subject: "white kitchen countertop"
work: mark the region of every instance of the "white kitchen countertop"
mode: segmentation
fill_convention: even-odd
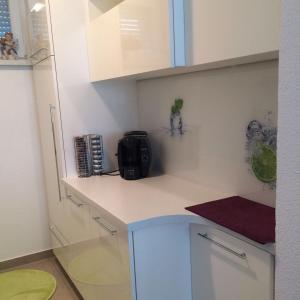
[[[63,179],[64,182],[82,196],[86,198],[116,217],[126,225],[133,223],[163,216],[180,215],[195,215],[184,209],[186,207],[227,197],[232,196],[228,194],[208,189],[191,182],[167,175],[153,177],[135,181],[127,181],[117,176],[105,176],[97,177],[95,176],[87,178],[70,177]]]
[[[271,244],[263,245],[255,242],[239,234],[192,213],[184,209],[186,207],[233,196],[232,194],[216,191],[176,177],[168,175],[160,175],[162,176],[152,177],[135,181],[127,181],[118,176],[107,176],[83,178],[73,177],[64,178],[63,181],[69,189],[76,193],[89,203],[102,209],[116,218],[131,230],[137,229],[141,226],[149,226],[163,222],[171,223],[178,222],[198,223],[212,225],[217,228],[273,254],[275,254],[275,244]]]

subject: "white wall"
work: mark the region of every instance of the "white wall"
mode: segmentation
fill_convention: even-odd
[[[205,185],[234,194],[243,195],[255,200],[273,205],[275,201],[275,193],[258,181],[249,170],[249,166],[246,162],[246,140],[245,131],[249,122],[254,119],[266,122],[265,116],[269,110],[273,112],[273,125],[277,120],[277,104],[278,72],[277,61],[221,69],[164,78],[146,80],[138,82],[140,128],[149,131],[158,147],[158,151],[164,171],[171,174]],[[182,111],[183,119],[187,132],[181,137],[171,137],[166,128],[170,127],[169,120],[171,107],[176,97],[182,97],[184,101],[184,106]]]
[[[62,123],[64,135],[67,165],[67,176],[76,175],[74,159],[73,140],[73,136],[91,133],[97,133],[103,135],[106,154],[106,168],[110,169],[115,167],[116,160],[115,155],[117,148],[117,141],[122,135],[124,131],[136,129],[138,125],[137,120],[137,107],[136,86],[135,82],[116,81],[99,84],[91,84],[89,80],[89,74],[88,59],[86,37],[86,26],[88,18],[88,1],[82,0],[77,1],[67,0],[50,0],[55,55],[57,64],[57,75],[61,105],[62,119]]]
[[[297,0],[285,0],[283,3],[283,22],[281,39],[279,94],[279,117],[278,158],[278,182],[277,205],[277,222],[276,251],[277,255],[276,274],[276,300],[293,300],[300,299],[300,17],[300,2]]]
[[[4,261],[9,259],[26,255],[44,250],[49,248],[49,244],[47,226],[47,212],[44,192],[42,171],[35,106],[32,84],[32,71],[28,68],[19,69],[6,67],[0,67],[0,88],[1,92],[0,129],[1,140],[0,155],[0,224],[0,261]]]

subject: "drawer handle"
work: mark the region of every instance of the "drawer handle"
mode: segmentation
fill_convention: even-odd
[[[61,240],[57,234],[55,230],[54,226],[50,226],[49,228],[51,232],[57,240],[61,245],[61,246],[65,247],[66,246]]]
[[[67,197],[72,203],[78,207],[82,207],[84,204],[83,203],[79,203],[74,200],[72,195],[67,195]]]
[[[117,230],[113,229],[113,228],[102,221],[100,217],[93,217],[94,221],[103,228],[107,231],[112,235],[115,235],[117,232]]]
[[[221,248],[234,255],[242,259],[247,259],[247,257],[246,253],[241,253],[237,252],[226,246],[216,241],[209,237],[207,233],[201,234],[202,233],[198,233],[199,236],[208,240]]]

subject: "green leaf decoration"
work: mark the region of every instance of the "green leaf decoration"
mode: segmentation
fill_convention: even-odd
[[[175,99],[174,105],[171,108],[172,115],[173,114],[180,112],[180,110],[181,110],[183,106],[183,101],[184,103],[183,99],[179,98]]]
[[[269,147],[265,145],[261,145],[257,152],[253,154],[252,158],[251,159],[251,163],[252,169],[257,179],[265,183],[271,183],[275,181],[276,179],[276,154],[274,150],[273,150]]]
[[[178,111],[182,109],[183,105],[183,99],[178,98],[178,99],[175,100],[175,105]]]

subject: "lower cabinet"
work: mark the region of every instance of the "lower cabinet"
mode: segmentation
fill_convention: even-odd
[[[99,207],[88,204],[81,196],[67,191],[67,197],[63,198],[61,207],[64,218],[63,224],[59,225],[51,223],[50,228],[54,253],[69,276],[85,300],[254,300],[274,300],[274,257],[269,253],[213,227],[201,224],[189,224],[188,219],[167,218],[160,218],[133,226],[134,230],[128,233],[127,226]]]
[[[274,299],[274,259],[272,255],[260,249],[223,232],[204,225],[191,225],[191,252],[192,282],[193,300],[270,300]]]
[[[72,193],[67,192],[67,197],[64,201],[63,206],[65,223],[62,228],[58,228],[54,225],[50,225],[50,228],[53,244],[54,253],[73,282],[85,300],[97,300],[101,299],[124,300],[131,300],[131,286],[128,245],[128,232],[108,216],[93,207],[89,205],[80,198]]]
[[[149,226],[143,226],[133,232],[135,277],[137,300],[257,300],[274,300],[274,256],[267,252],[246,242],[236,238],[215,228],[211,225],[191,224],[186,220],[180,223],[170,219],[170,223],[156,224]]]

